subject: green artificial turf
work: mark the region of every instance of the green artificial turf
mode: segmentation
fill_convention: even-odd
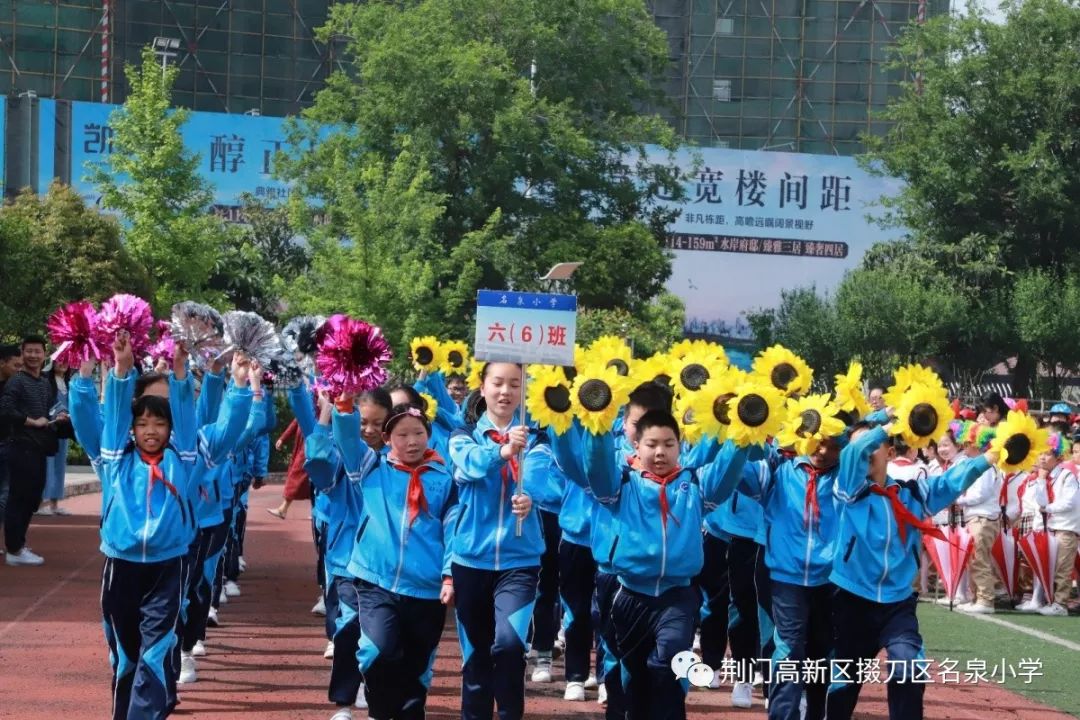
[[[985,660],[988,675],[995,666],[1010,665],[1018,670],[1020,661],[1034,658],[1042,661],[1041,677],[1034,677],[1030,684],[1021,678],[1005,677],[1004,687],[1040,703],[1057,708],[1074,716],[1080,716],[1080,652],[995,624],[929,604],[919,604],[918,615],[928,657],[940,661],[946,658],[959,662],[955,669],[961,673],[961,682],[969,660]],[[1014,624],[1032,628],[1080,644],[1080,617],[1055,618],[999,612],[996,617]]]

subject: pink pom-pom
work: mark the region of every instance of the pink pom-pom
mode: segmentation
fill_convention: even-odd
[[[97,343],[103,347],[111,347],[119,331],[126,331],[130,337],[132,352],[139,357],[151,345],[151,330],[154,324],[151,308],[145,300],[129,294],[117,294],[102,304],[96,336]]]
[[[388,374],[386,368],[392,358],[392,351],[380,328],[344,315],[333,315],[319,330],[317,336],[318,351],[316,363],[323,385],[334,394],[347,393],[353,394],[365,392],[377,388],[387,381]]]
[[[175,343],[171,334],[171,324],[167,321],[160,320],[155,322],[155,326],[157,331],[157,339],[148,349],[147,354],[152,364],[156,364],[160,360],[172,361],[175,350]]]
[[[99,315],[91,303],[84,301],[76,301],[63,306],[53,313],[47,321],[47,328],[52,344],[57,348],[52,356],[52,360],[75,368],[89,360],[101,360],[101,349],[97,343],[95,333]]]

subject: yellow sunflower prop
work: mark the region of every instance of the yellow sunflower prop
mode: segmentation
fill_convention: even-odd
[[[599,435],[610,431],[621,407],[628,402],[630,389],[627,382],[614,368],[593,366],[580,371],[575,379],[571,392],[571,400],[574,412],[584,427],[594,434]]]
[[[998,467],[1005,472],[1027,471],[1033,468],[1041,453],[1049,448],[1049,431],[1040,427],[1034,418],[1022,412],[1010,411],[1006,419],[998,425],[996,435],[991,444],[992,449],[999,453]]]
[[[629,375],[632,362],[632,352],[623,339],[609,335],[600,337],[590,345],[587,352],[591,361],[599,363],[606,367],[613,367],[620,375],[625,377]]]
[[[737,393],[740,387],[747,383],[749,376],[738,368],[728,367],[723,371],[712,376],[701,389],[687,400],[688,406],[693,415],[695,423],[703,436],[714,437],[721,441],[726,439],[731,420],[729,402]]]
[[[729,402],[729,416],[731,420],[728,437],[737,445],[741,447],[764,443],[771,437],[778,433],[783,423],[785,398],[781,391],[769,385],[759,383],[744,383],[736,394]]]
[[[631,377],[635,386],[648,382],[655,382],[671,389],[674,370],[672,366],[673,362],[669,355],[658,353],[649,358],[635,362],[632,368]]]
[[[692,407],[693,401],[693,394],[680,398],[675,404],[675,408],[676,419],[679,423],[681,435],[683,440],[691,444],[695,444],[699,442],[703,435],[702,426],[695,421]]]
[[[547,366],[529,366],[530,379],[527,390],[526,407],[531,417],[543,428],[550,427],[558,434],[564,434],[571,425],[573,417],[570,386],[561,367]]]
[[[809,391],[813,377],[813,372],[802,358],[780,345],[774,345],[758,354],[753,363],[753,370],[761,379],[789,397],[803,394]]]
[[[920,384],[911,386],[902,396],[896,410],[897,417],[892,429],[892,434],[901,435],[906,444],[914,448],[923,448],[940,438],[947,430],[950,422],[954,417],[953,409],[948,402],[947,397],[936,389]]]
[[[467,344],[461,341],[449,341],[441,345],[443,361],[441,367],[443,373],[447,375],[454,374],[463,374],[467,371],[469,363],[469,352]]]
[[[469,373],[467,379],[467,385],[470,391],[479,390],[483,384],[482,377],[482,372],[487,363],[486,362],[475,358],[471,358],[469,366]]]
[[[672,361],[673,372],[672,376],[673,384],[677,394],[681,396],[699,391],[709,380],[715,374],[723,370],[724,364],[707,351],[693,351],[680,359]]]
[[[443,361],[442,349],[437,339],[432,336],[413,338],[410,344],[410,355],[415,370],[431,372],[438,370]]]
[[[887,407],[898,408],[906,392],[914,386],[921,385],[947,398],[947,391],[939,376],[931,369],[921,365],[909,364],[896,370],[894,374],[894,383],[882,397]]]
[[[828,394],[817,394],[789,400],[787,404],[787,417],[777,439],[781,447],[791,447],[801,456],[813,454],[823,440],[840,435],[845,430],[845,424],[835,417],[839,409],[831,403]]]
[[[839,410],[853,414],[858,417],[862,417],[869,413],[871,409],[863,391],[862,376],[863,368],[860,362],[852,362],[846,373],[836,375],[834,387],[835,403]]]
[[[425,414],[429,422],[434,422],[437,415],[438,403],[434,397],[426,393],[420,393],[420,396],[425,400]]]

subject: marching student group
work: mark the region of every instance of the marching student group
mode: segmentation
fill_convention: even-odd
[[[649,359],[636,360],[622,339],[606,337],[576,352],[574,367],[528,366],[471,359],[466,345],[418,337],[408,350],[415,371],[413,383],[389,383],[390,350],[377,328],[345,316],[297,318],[278,335],[259,318],[181,303],[153,348],[137,311],[102,332],[71,321],[50,323],[54,342],[79,374],[70,384],[70,413],[76,436],[102,481],[102,616],[112,669],[113,719],[163,719],[175,710],[217,623],[220,604],[239,593],[248,489],[266,477],[276,393],[286,395],[298,432],[293,466],[310,481],[320,595],[317,611],[325,612],[331,720],[423,718],[438,647],[450,612],[461,649],[461,717],[510,720],[528,715],[527,684],[563,681],[566,702],[597,698],[609,719],[685,719],[688,679],[672,670],[674,657],[691,649],[710,668],[732,667],[731,705],[760,704],[773,720],[851,719],[861,691],[854,667],[887,653],[889,716],[894,720],[922,718],[927,664],[915,606],[928,584],[924,535],[953,542],[962,523],[973,547],[969,575],[945,601],[971,613],[993,613],[997,582],[989,555],[1001,525],[1049,533],[1057,549],[1050,588],[1037,581],[1022,609],[1067,615],[1080,530],[1080,494],[1066,426],[1046,426],[990,395],[971,413],[951,403],[938,375],[919,365],[904,366],[868,402],[858,363],[825,388],[802,359],[778,345],[759,353],[748,372],[733,366],[717,344],[686,340]],[[806,677],[769,671],[776,663],[822,664],[828,671]],[[561,653],[564,678],[551,663]]]

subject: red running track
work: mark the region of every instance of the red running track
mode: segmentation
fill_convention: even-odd
[[[241,578],[242,595],[221,608],[222,627],[208,631],[208,657],[198,659],[199,682],[181,688],[181,704],[175,716],[212,720],[227,720],[252,714],[261,720],[329,717],[334,710],[325,700],[330,663],[321,657],[325,644],[321,619],[309,614],[317,596],[307,506],[298,502],[285,522],[271,517],[264,510],[279,503],[279,488],[269,487],[252,493],[246,548],[249,569]],[[30,545],[46,558],[46,565],[34,568],[0,566],[0,718],[64,720],[108,718],[110,674],[99,614],[99,579],[102,559],[97,549],[100,495],[89,495],[66,501],[74,516],[36,518],[29,535]],[[983,718],[987,707],[993,707],[995,718],[1066,718],[996,687],[928,687],[926,718]],[[458,718],[460,655],[452,623],[448,624],[436,666],[428,716],[433,720]],[[561,683],[542,686],[528,683],[527,714],[533,718],[603,718],[592,690],[586,703],[563,702]],[[759,697],[753,710],[733,710],[728,702],[729,688],[711,691],[694,690],[688,700],[691,718],[765,717]],[[865,687],[857,718],[887,718],[882,686]]]

